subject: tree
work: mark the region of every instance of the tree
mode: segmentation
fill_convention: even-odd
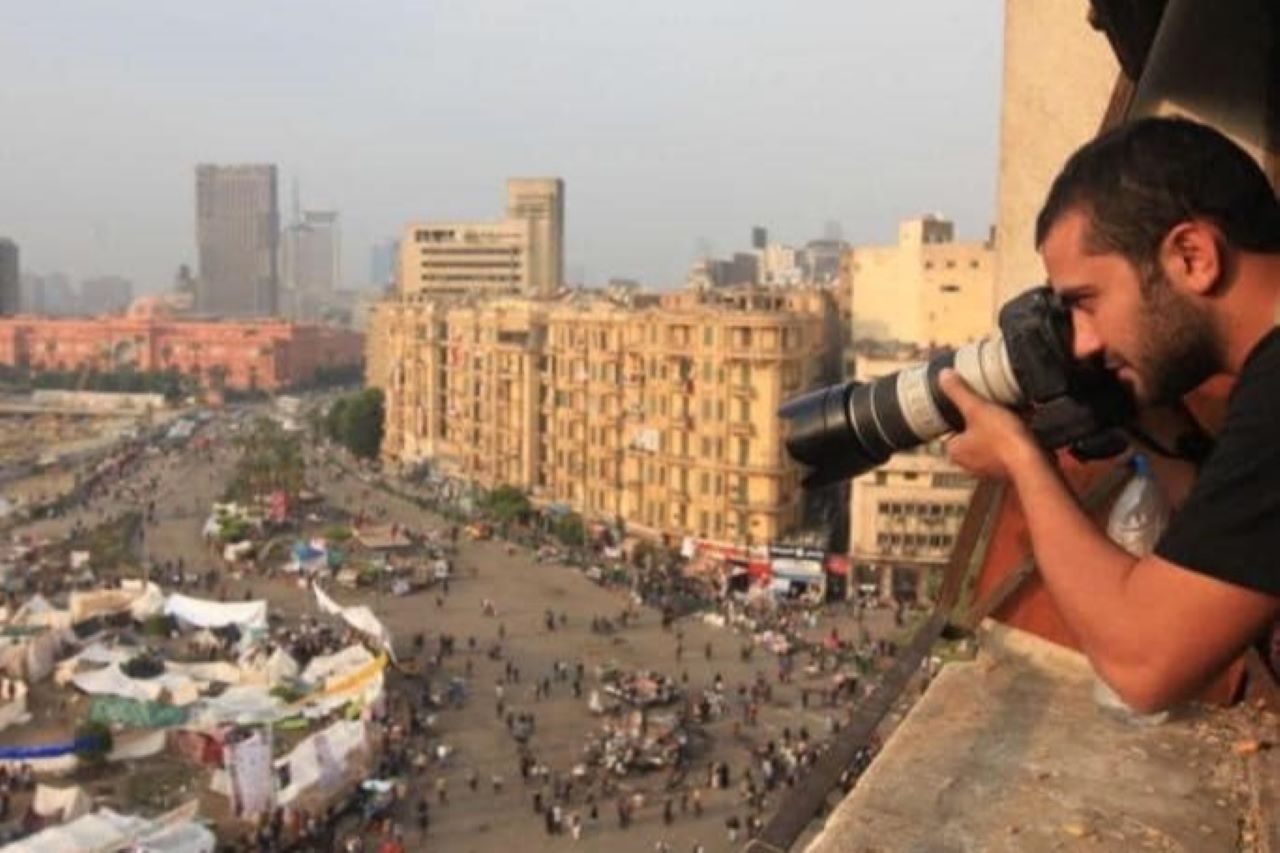
[[[556,537],[564,544],[570,546],[582,546],[586,540],[586,531],[585,524],[581,516],[575,513],[568,513],[556,519],[553,525],[553,531]]]
[[[489,492],[482,503],[482,507],[499,522],[505,524],[521,520],[532,511],[532,506],[526,494],[517,487],[509,485],[502,485]]]
[[[369,388],[355,394],[338,398],[331,407],[325,418],[326,431],[331,439],[345,446],[357,457],[369,459],[376,458],[380,450],[383,437],[385,413],[384,395],[381,389]]]
[[[295,498],[304,486],[305,463],[298,438],[285,432],[277,422],[268,418],[259,418],[248,430],[240,435],[236,442],[241,451],[241,456],[237,463],[230,490],[231,496],[239,500],[250,501],[259,496],[281,490],[291,498]]]

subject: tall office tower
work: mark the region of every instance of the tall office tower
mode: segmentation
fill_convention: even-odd
[[[751,241],[752,249],[759,251],[764,250],[768,244],[768,235],[767,228],[760,226],[753,226],[751,230]]]
[[[545,296],[555,293],[563,285],[564,181],[558,178],[512,178],[507,181],[507,219],[522,220],[529,224],[528,241],[528,295]]]
[[[278,314],[279,300],[278,250],[279,242],[279,213],[277,197],[277,170],[275,165],[241,165],[225,166],[202,164],[196,167],[197,194],[197,237],[199,268],[196,309],[202,313],[236,316],[261,316]]]
[[[296,319],[316,319],[340,283],[340,238],[339,215],[336,211],[304,211],[284,232],[283,255],[284,281],[288,290],[287,313]]]
[[[18,314],[21,306],[21,281],[19,269],[19,249],[15,242],[6,238],[0,238],[0,316]]]

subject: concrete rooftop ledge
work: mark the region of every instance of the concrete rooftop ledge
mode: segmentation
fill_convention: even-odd
[[[983,651],[975,661],[946,666],[893,734],[853,791],[838,805],[808,853],[847,851],[1188,851],[1275,851],[1275,788],[1280,771],[1276,716],[1255,708],[1215,709],[1189,708],[1161,726],[1141,726],[1115,718],[1094,704],[1092,671],[1083,656],[1002,626],[984,626]]]

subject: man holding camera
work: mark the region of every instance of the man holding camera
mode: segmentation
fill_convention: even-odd
[[[1280,616],[1280,331],[1275,327],[1280,298],[1280,204],[1263,171],[1247,154],[1218,132],[1185,119],[1136,121],[1093,140],[1073,155],[1055,181],[1037,221],[1036,238],[1053,289],[1071,310],[1075,358],[1101,361],[1127,385],[1140,407],[1143,430],[1174,446],[1182,397],[1217,373],[1235,377],[1223,427],[1200,466],[1161,467],[1162,480],[1176,512],[1153,554],[1136,559],[1108,539],[1082,509],[1053,462],[1017,413],[977,396],[953,370],[943,372],[940,385],[964,418],[965,429],[947,442],[952,460],[973,474],[1010,479],[1020,498],[1041,576],[1061,613],[1100,676],[1137,712],[1152,712],[1188,698],[1271,628]]]

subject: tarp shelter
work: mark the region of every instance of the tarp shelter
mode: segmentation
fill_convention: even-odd
[[[368,525],[356,530],[356,538],[362,546],[371,550],[390,550],[406,548],[413,544],[403,530],[395,525]]]
[[[287,804],[312,787],[333,787],[344,778],[357,754],[364,749],[366,741],[365,724],[359,720],[341,720],[303,740],[287,756],[276,762],[277,773],[290,781],[278,793],[278,803]]]
[[[43,628],[11,633],[12,628],[0,635],[0,672],[14,678],[22,678],[29,682],[40,681],[51,672],[60,649],[73,635],[68,629],[53,629]]]
[[[184,675],[166,672],[156,677],[146,679],[132,678],[121,669],[119,664],[112,664],[99,670],[78,673],[72,679],[72,683],[81,690],[92,695],[113,695],[145,702],[158,702],[167,691],[172,705],[186,705],[192,703],[199,697],[199,687],[194,680]]]
[[[77,624],[99,616],[108,616],[129,611],[132,605],[144,592],[140,589],[127,590],[123,589],[100,589],[87,591],[73,591],[69,598],[69,608],[72,621]]]
[[[220,628],[234,625],[243,630],[265,630],[267,626],[267,601],[260,600],[238,603],[227,603],[195,598],[175,593],[166,599],[164,612],[191,626],[206,628]]]
[[[56,608],[41,595],[37,594],[28,599],[14,614],[9,623],[15,626],[32,627],[44,627],[58,629],[69,629],[73,623],[73,616],[71,612]]]
[[[26,684],[18,679],[0,679],[0,731],[12,725],[19,724],[28,720],[27,703],[28,688]]]
[[[150,853],[212,853],[216,845],[216,838],[209,830],[189,820],[172,822],[150,821],[139,817],[121,814],[104,808],[65,824],[54,826],[5,847],[5,853],[93,853],[127,848]]]
[[[79,786],[60,788],[39,784],[36,789],[32,808],[43,819],[61,822],[72,821],[89,812],[92,807],[92,800],[85,790]]]
[[[338,604],[326,594],[317,583],[314,587],[315,597],[318,605],[323,612],[339,616],[353,628],[377,641],[387,652],[393,662],[396,660],[391,633],[367,606],[344,607]]]

